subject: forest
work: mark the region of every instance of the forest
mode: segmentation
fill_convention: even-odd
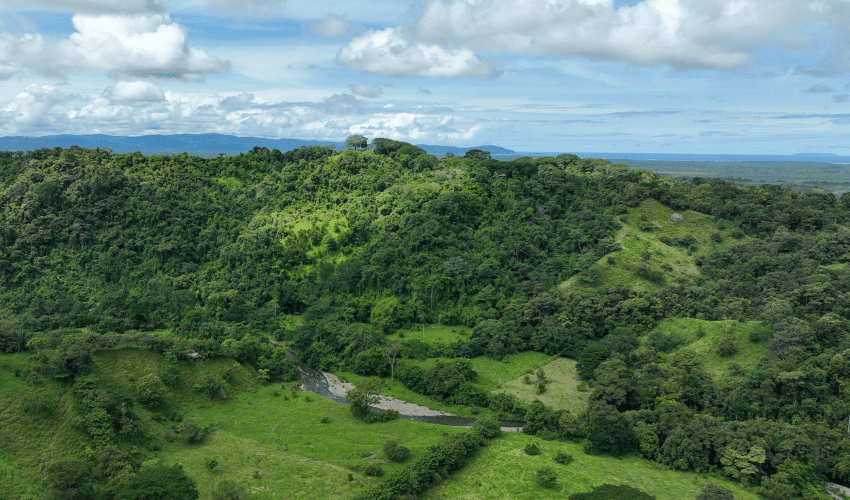
[[[187,489],[182,498],[198,498],[193,481],[177,463],[152,462],[169,432],[190,444],[214,430],[181,417],[180,390],[200,405],[225,405],[225,396],[261,382],[286,391],[299,374],[286,349],[315,369],[393,380],[435,404],[479,411],[483,417],[525,420],[523,432],[541,442],[574,442],[588,455],[643,458],[668,468],[721,477],[768,499],[825,498],[824,481],[850,484],[850,214],[850,193],[799,192],[775,185],[742,185],[710,178],[671,179],[640,169],[571,155],[498,161],[481,149],[439,159],[408,143],[378,138],[364,151],[313,145],[286,152],[257,147],[240,155],[205,158],[183,154],[156,156],[75,147],[0,153],[0,352],[0,371],[10,380],[6,396],[21,401],[0,415],[0,423],[47,428],[51,419],[69,417],[67,452],[45,457],[7,433],[0,433],[0,482],[10,467],[23,470],[0,498],[172,498],[144,496],[159,483]],[[486,359],[505,364],[530,351],[574,360],[588,403],[578,412],[483,388],[470,360]],[[493,436],[486,418],[476,430],[428,449],[446,463],[413,481],[413,465],[354,492],[357,498],[416,498],[430,482],[463,466],[451,453],[465,446],[464,458]],[[129,349],[141,350],[155,369],[129,382],[113,380],[99,363]],[[451,342],[425,342],[412,333],[438,324],[459,332]],[[254,498],[224,480],[210,498]],[[218,371],[193,378],[190,352]],[[545,373],[532,382],[546,392]]]

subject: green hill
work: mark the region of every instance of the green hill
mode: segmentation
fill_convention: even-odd
[[[337,404],[291,390],[297,373],[287,349],[315,368],[334,372],[364,387],[379,377],[387,394],[459,415],[523,419],[526,434],[583,454],[580,463],[605,465],[630,457],[619,477],[635,486],[635,473],[658,463],[670,484],[721,476],[768,498],[819,498],[822,481],[850,482],[850,439],[846,436],[850,348],[850,196],[733,184],[715,179],[674,180],[600,160],[565,155],[500,162],[476,151],[464,158],[437,158],[410,144],[380,138],[368,152],[314,146],[283,152],[260,147],[232,157],[148,156],[74,147],[0,153],[0,403],[0,498],[123,498],[147,484],[169,484],[175,492],[195,481],[203,499],[231,487],[257,498],[366,495],[385,484],[365,471],[388,439],[410,448],[413,462],[433,451],[454,465],[417,478],[410,494],[451,476],[449,495],[473,495],[477,461],[495,460],[488,450],[514,446],[521,435],[498,440],[479,453],[476,434],[404,420],[364,424]],[[521,486],[509,472],[525,461],[509,459],[491,481],[506,496]],[[414,480],[410,467],[387,462],[388,481]],[[577,493],[613,480],[610,476],[575,477]],[[670,486],[670,492],[695,493],[692,486]]]

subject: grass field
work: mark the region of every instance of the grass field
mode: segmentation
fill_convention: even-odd
[[[661,322],[653,331],[668,335],[679,335],[683,343],[666,355],[667,359],[678,356],[687,351],[692,352],[700,366],[716,379],[728,375],[730,365],[736,363],[746,372],[756,367],[761,359],[767,356],[768,352],[764,342],[753,343],[750,339],[751,332],[762,332],[762,336],[766,327],[757,321],[742,322],[731,320],[713,321],[685,318],[671,318]],[[720,341],[727,337],[732,338],[738,351],[734,356],[721,357],[717,352]],[[641,338],[641,343],[645,344],[650,334]]]
[[[546,390],[543,394],[537,394],[536,376],[531,375],[531,384],[525,383],[522,375],[506,382],[499,387],[500,391],[516,395],[519,400],[528,403],[538,399],[546,405],[556,410],[564,409],[568,410],[574,415],[582,413],[586,410],[589,391],[579,391],[577,387],[581,382],[576,371],[576,361],[568,358],[557,358],[539,367],[544,370],[548,382]]]
[[[387,336],[387,339],[395,339],[402,338],[403,340],[414,339],[422,341],[431,344],[451,344],[461,340],[468,340],[468,335],[471,333],[472,329],[468,327],[453,325],[426,324],[424,330],[422,328],[404,329],[400,329],[393,333]]]
[[[328,401],[313,394],[298,391],[294,398],[288,390],[274,396],[277,386],[271,385],[238,396],[226,404],[193,411],[185,416],[214,427],[215,431],[200,445],[171,444],[160,453],[163,463],[181,463],[188,475],[197,481],[202,500],[208,498],[213,487],[226,478],[249,488],[251,498],[261,499],[304,498],[348,498],[355,490],[379,480],[363,474],[365,467],[372,461],[386,461],[381,449],[385,441],[392,440],[411,449],[411,460],[442,438],[445,433],[458,432],[453,428],[403,420],[372,424],[365,424],[349,415],[347,406]],[[205,457],[215,457],[220,465],[211,472],[205,467]],[[405,465],[388,462],[383,465],[385,472],[391,472]],[[322,417],[328,417],[330,423],[321,423]]]
[[[641,290],[656,290],[671,282],[682,282],[700,273],[696,263],[697,257],[744,242],[746,238],[736,239],[731,236],[735,228],[733,224],[699,212],[685,211],[678,214],[682,217],[674,223],[672,219],[675,211],[654,200],[648,200],[619,218],[623,228],[618,236],[622,235],[621,249],[604,256],[588,270],[572,278],[561,285],[562,290],[574,286],[601,287],[624,286]],[[693,237],[695,242],[691,248],[662,241],[675,241],[689,236]],[[648,270],[643,276],[640,269]],[[719,241],[712,239],[713,234]]]
[[[526,455],[522,448],[533,439],[521,433],[503,433],[502,437],[495,439],[462,469],[422,496],[422,500],[530,500],[563,499],[573,493],[590,491],[592,487],[606,483],[627,485],[638,488],[662,500],[682,500],[695,498],[707,484],[712,483],[723,486],[733,491],[736,500],[758,500],[758,496],[734,483],[704,474],[674,471],[660,464],[630,456],[621,458],[585,455],[579,443],[533,440],[539,444],[542,454],[535,456]],[[556,487],[545,489],[536,484],[535,470],[545,466],[551,467],[557,475]],[[559,449],[573,456],[574,460],[570,465],[560,465],[553,462],[553,457]]]
[[[32,353],[20,354],[0,354],[0,451],[0,498],[7,499],[32,500],[45,498],[47,492],[43,489],[41,468],[54,460],[82,458],[89,441],[88,437],[74,425],[73,397],[66,385],[47,377],[35,384],[26,382],[27,376],[15,377],[14,370],[25,366]]]

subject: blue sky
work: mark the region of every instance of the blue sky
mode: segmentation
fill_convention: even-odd
[[[102,134],[125,135],[215,132],[242,136],[281,137],[339,141],[353,133],[419,143],[467,146],[494,144],[520,151],[574,152],[744,153],[785,154],[801,152],[850,153],[850,0],[807,1],[777,0],[403,0],[296,2],[292,0],[57,0],[16,1],[0,0],[0,135]]]

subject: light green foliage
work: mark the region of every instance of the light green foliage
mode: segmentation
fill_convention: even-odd
[[[528,437],[522,434],[507,432],[501,438],[493,441],[465,466],[463,473],[454,475],[420,497],[424,500],[447,500],[459,498],[486,498],[490,500],[537,499],[563,499],[573,493],[586,492],[604,483],[632,485],[661,500],[680,500],[696,497],[708,483],[718,484],[734,492],[736,500],[758,500],[758,495],[734,482],[719,480],[690,472],[673,471],[656,463],[630,456],[618,458],[602,455],[594,456],[583,454],[582,444],[556,441],[547,443],[540,456],[526,456],[522,449]],[[535,471],[544,463],[552,464],[552,459],[559,450],[574,456],[574,462],[568,467],[557,467],[557,482],[553,488],[541,489],[537,484],[535,475],[529,471]]]
[[[742,322],[729,320],[721,321],[708,321],[685,318],[663,320],[651,333],[640,338],[641,347],[638,351],[649,348],[648,343],[653,335],[672,336],[677,337],[679,345],[673,348],[666,357],[671,361],[681,352],[687,351],[692,355],[695,363],[715,378],[729,376],[731,365],[736,364],[739,371],[746,372],[755,368],[761,360],[769,355],[764,343],[754,343],[750,340],[753,335],[761,336],[769,334],[769,329],[759,322],[755,321]],[[723,356],[719,353],[721,344],[725,342],[734,342],[737,352],[731,355]]]
[[[574,414],[580,414],[586,409],[589,392],[578,391],[578,387],[581,382],[576,372],[576,361],[568,358],[557,358],[546,363],[540,368],[545,369],[546,383],[546,392],[542,394],[536,394],[536,385],[529,385],[524,382],[524,376],[514,378],[499,386],[498,391],[515,395],[521,401],[528,403],[538,399],[548,407],[556,410],[561,409],[569,410]]]
[[[621,248],[603,257],[587,270],[585,275],[580,275],[561,284],[563,290],[576,283],[598,287],[627,286],[634,289],[653,290],[669,285],[682,282],[700,274],[696,259],[711,252],[744,242],[746,239],[735,239],[729,236],[735,227],[728,223],[722,224],[715,217],[692,211],[678,212],[654,200],[648,200],[618,218],[622,228],[618,234]],[[711,239],[710,234],[720,234],[721,242]],[[673,222],[672,217],[676,212],[682,217]]]

